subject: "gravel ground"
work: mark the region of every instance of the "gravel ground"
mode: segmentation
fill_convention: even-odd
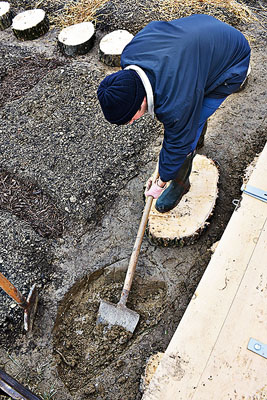
[[[266,28],[266,11],[262,7],[262,2],[245,2],[255,9],[260,9],[259,20],[238,26],[250,39],[252,50],[252,74],[245,92],[231,96],[209,121],[206,144],[201,152],[216,160],[220,165],[221,176],[218,202],[209,228],[195,244],[182,248],[163,248],[152,246],[146,238],[143,243],[137,270],[137,282],[144,282],[147,289],[152,282],[167,291],[160,307],[160,317],[157,323],[137,332],[123,351],[112,348],[114,356],[110,365],[96,371],[95,382],[89,382],[73,367],[70,375],[61,355],[56,352],[66,323],[73,349],[60,342],[62,357],[77,357],[80,338],[74,322],[73,331],[62,318],[62,310],[68,304],[76,306],[77,316],[72,308],[73,320],[80,318],[79,297],[93,274],[97,287],[96,293],[100,296],[103,285],[112,283],[101,280],[106,271],[124,271],[131,252],[143,207],[142,190],[144,183],[154,169],[162,138],[162,126],[147,116],[132,127],[113,127],[104,120],[96,98],[96,90],[100,80],[115,69],[108,69],[98,61],[98,42],[108,29],[125,28],[134,33],[156,16],[152,2],[111,2],[105,5],[106,12],[99,23],[95,46],[87,55],[70,59],[62,56],[56,47],[57,27],[52,26],[48,34],[33,42],[17,42],[10,28],[0,33],[0,121],[0,175],[3,183],[1,195],[10,193],[9,203],[1,201],[0,218],[0,269],[26,296],[33,283],[37,282],[40,301],[32,335],[24,335],[22,328],[22,312],[8,296],[1,290],[0,325],[0,367],[45,399],[141,399],[140,380],[148,357],[155,352],[164,351],[209,261],[211,244],[219,240],[234,209],[232,200],[240,197],[240,188],[245,168],[266,143]],[[43,233],[36,219],[40,220],[43,227],[49,219],[53,223],[64,221],[63,231],[49,235]],[[65,2],[42,1],[42,5],[51,17],[60,12]],[[33,2],[11,1],[16,11],[29,7]],[[75,390],[71,389],[70,376],[79,383]],[[229,21],[236,25],[238,20],[229,17]],[[29,218],[33,208],[36,218]],[[47,219],[41,220],[42,213],[46,214]],[[73,365],[79,364],[79,357]]]

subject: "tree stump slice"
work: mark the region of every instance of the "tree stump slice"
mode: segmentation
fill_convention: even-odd
[[[132,40],[133,36],[126,30],[116,30],[104,36],[101,40],[99,46],[99,59],[104,63],[109,66],[116,67],[120,67],[120,61],[122,52],[126,45]]]
[[[83,55],[89,52],[93,46],[95,38],[95,30],[94,25],[90,22],[84,22],[75,24],[63,29],[60,33],[58,37],[58,45],[60,50],[64,55],[68,56]]]
[[[4,1],[0,1],[0,30],[4,30],[12,25],[13,12],[11,10],[10,5],[9,3]]]
[[[166,213],[159,213],[155,208],[155,204],[156,200],[153,201],[148,220],[147,234],[152,241],[158,245],[167,246],[183,245],[192,243],[197,239],[199,235],[208,225],[208,221],[213,212],[218,194],[219,171],[213,160],[209,159],[202,155],[196,155],[194,159],[190,179],[191,187],[189,191],[182,199],[178,205],[172,210]]]
[[[20,40],[33,40],[38,38],[42,36],[49,31],[49,21],[44,10],[40,9],[34,9],[32,10],[28,10],[18,14],[13,20],[12,27],[14,35]]]
[[[145,391],[148,387],[150,383],[150,382],[154,375],[157,369],[160,362],[164,355],[164,353],[160,352],[157,353],[152,355],[151,355],[148,360],[146,364],[144,376],[141,377],[141,387],[142,391]]]

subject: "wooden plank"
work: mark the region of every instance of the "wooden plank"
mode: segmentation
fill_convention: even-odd
[[[240,399],[259,398],[267,398],[267,360],[255,353],[253,353],[246,348],[251,337],[267,344],[267,293],[266,289],[267,285],[267,263],[266,259],[267,251],[267,217],[265,224],[248,265],[241,283],[214,347],[210,358],[204,370],[197,388],[192,399],[205,400],[207,392],[210,399],[217,398],[218,386],[220,389],[220,398],[228,399],[235,398]]]
[[[266,267],[266,228],[267,208],[266,203],[244,194],[240,207],[234,212],[215,252],[187,309],[142,400],[205,399],[263,399],[265,395],[266,371],[266,360],[246,349],[250,337],[252,336],[266,344],[266,313],[266,300],[263,300],[263,292],[259,293],[255,285],[267,279],[264,271]],[[262,189],[267,189],[267,147],[266,145],[249,180],[249,184]],[[243,383],[243,392],[236,394],[235,390],[240,390]],[[246,387],[244,381],[245,377],[249,382]],[[251,392],[257,397],[249,397]],[[239,378],[241,383],[237,385]]]

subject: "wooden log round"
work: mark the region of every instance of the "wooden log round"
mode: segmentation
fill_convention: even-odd
[[[162,359],[165,353],[159,352],[158,353],[151,355],[147,361],[146,365],[145,370],[144,376],[141,376],[141,387],[142,391],[145,391],[148,387],[158,367],[160,362]]]
[[[132,40],[133,36],[132,34],[125,30],[116,30],[104,36],[101,40],[99,46],[99,59],[104,63],[109,66],[116,67],[120,67],[120,60],[122,52],[126,45]]]
[[[60,50],[64,55],[68,56],[83,55],[89,52],[93,46],[95,38],[95,29],[93,23],[89,22],[84,22],[75,24],[63,29],[60,33],[58,37],[58,45]]]
[[[183,196],[179,204],[172,210],[166,213],[159,213],[155,208],[155,204],[156,200],[153,201],[148,220],[147,233],[150,240],[158,245],[165,246],[181,246],[195,242],[202,231],[209,225],[208,221],[213,212],[218,194],[219,171],[214,161],[202,155],[196,155],[194,159],[192,170],[190,177],[191,188],[187,194]]]
[[[20,40],[33,40],[38,38],[44,35],[49,29],[49,21],[44,10],[40,9],[31,9],[33,10],[28,10],[18,14],[13,20],[12,27],[14,35]]]
[[[0,1],[0,30],[3,30],[11,26],[12,24],[13,13],[8,2],[2,1]]]

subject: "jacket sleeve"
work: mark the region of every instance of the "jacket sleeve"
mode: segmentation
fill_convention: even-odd
[[[163,181],[168,181],[175,178],[187,155],[194,150],[193,146],[196,138],[197,131],[203,97],[203,92],[197,90],[191,98],[189,97],[181,96],[182,102],[177,103],[175,108],[171,106],[172,110],[165,106],[158,110],[157,115],[158,119],[164,124],[164,138],[159,159],[159,175]]]
[[[162,180],[166,182],[175,178],[179,170],[186,158],[186,157],[190,152],[190,147],[185,145],[180,141],[172,135],[170,135],[170,131],[165,129],[164,136],[163,144],[160,152],[159,161],[159,174]]]

